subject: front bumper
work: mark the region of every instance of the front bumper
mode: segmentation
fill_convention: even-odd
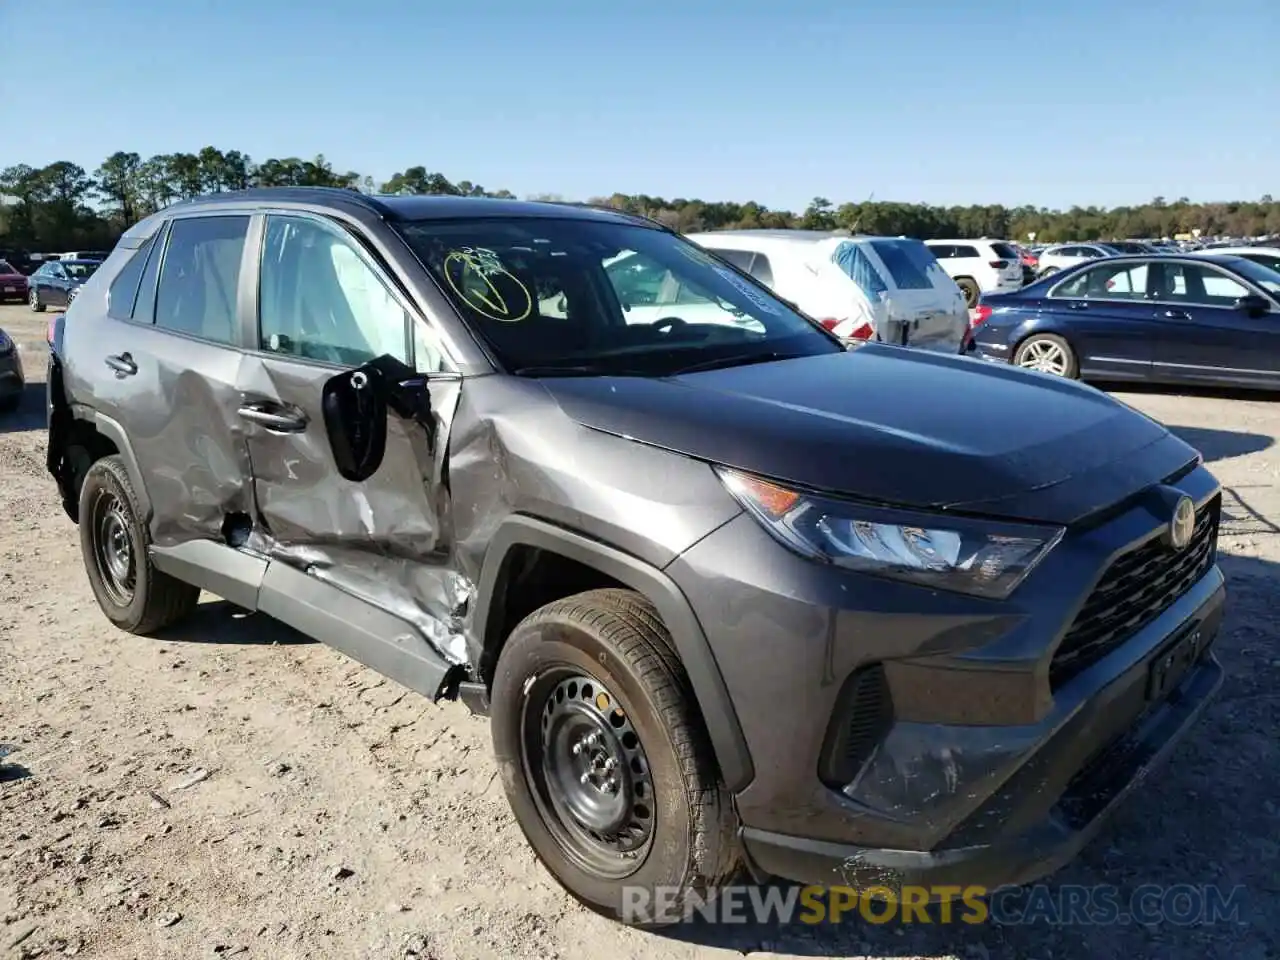
[[[1208,651],[1221,621],[1226,586],[1211,553],[1172,603],[1073,673],[1050,674],[1055,652],[1111,562],[1152,542],[1157,519],[1148,506],[1136,505],[1090,529],[1070,533],[1008,602],[992,602],[866,577],[817,565],[784,551],[750,518],[741,515],[699,543],[667,568],[694,606],[730,692],[756,775],[735,797],[745,849],[759,872],[802,881],[833,883],[885,882],[998,886],[1045,875],[1076,855],[1123,796],[1144,778],[1193,720],[1220,682],[1221,669]],[[1196,659],[1170,694],[1147,698],[1147,675],[1170,639],[1193,627],[1201,637]],[[1204,510],[1219,502],[1216,480],[1201,466],[1177,482]],[[875,673],[882,691],[877,709],[860,715],[851,709],[850,687]],[[875,728],[854,750],[855,734],[833,740],[833,730]],[[839,755],[861,752],[855,767],[840,766]]]

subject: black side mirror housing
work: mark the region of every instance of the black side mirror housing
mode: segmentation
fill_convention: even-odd
[[[361,482],[372,476],[380,466],[386,450],[387,406],[381,372],[367,365],[334,376],[324,384],[321,401],[323,416],[332,454],[339,473],[350,482]]]
[[[1251,317],[1259,317],[1270,312],[1270,303],[1262,296],[1255,294],[1246,294],[1235,301],[1234,308]]]

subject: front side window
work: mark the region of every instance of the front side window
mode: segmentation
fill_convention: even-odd
[[[218,343],[231,344],[236,341],[236,307],[242,256],[250,218],[246,216],[210,216],[178,219],[172,223],[160,273],[155,302],[154,322],[159,327]]]
[[[1250,292],[1245,285],[1212,267],[1205,265],[1170,262],[1162,264],[1160,288],[1157,293],[1157,300],[1215,307],[1232,307],[1236,300]]]
[[[406,363],[413,361],[422,373],[444,369],[444,358],[437,339],[423,326],[414,321],[350,236],[338,226],[305,217],[268,216],[259,285],[259,347],[266,352],[346,366],[358,366],[386,354]]]
[[[392,223],[467,324],[490,347],[501,364],[516,374],[594,374],[665,375],[697,366],[841,351],[841,346],[776,297],[696,245],[669,232],[641,225],[582,218],[516,218],[428,220]]]

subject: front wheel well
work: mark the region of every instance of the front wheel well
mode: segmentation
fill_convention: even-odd
[[[479,665],[479,676],[487,686],[491,684],[498,658],[507,639],[518,624],[527,616],[544,605],[589,590],[605,588],[629,588],[617,580],[588,565],[545,548],[517,543],[503,557],[494,588],[483,640],[483,649]]]

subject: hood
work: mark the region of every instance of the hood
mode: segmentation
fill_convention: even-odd
[[[541,381],[567,416],[585,426],[694,457],[819,490],[900,506],[973,511],[993,516],[1070,525],[1172,475],[1194,459],[1197,452],[1154,421],[1093,388],[1060,378],[966,358],[870,344],[849,352],[695,373],[663,379],[622,377],[545,379]]]

